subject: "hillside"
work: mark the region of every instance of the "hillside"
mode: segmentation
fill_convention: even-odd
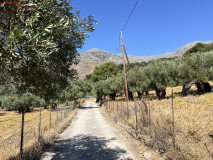
[[[95,48],[86,51],[80,54],[78,58],[80,61],[78,65],[73,66],[71,67],[77,70],[79,74],[79,78],[83,79],[87,75],[92,73],[95,67],[107,62],[111,61],[116,63],[117,64],[123,63],[122,62],[122,54],[120,54],[116,55],[100,49]],[[167,52],[163,54],[159,55],[147,56],[138,56],[128,55],[128,56],[130,63],[139,62],[143,62],[143,61],[147,62],[151,60],[154,60],[162,58],[169,58],[177,56],[182,56],[186,51],[190,49],[198,43],[202,43],[207,44],[213,43],[213,41],[196,41],[185,45],[176,51],[172,52]]]

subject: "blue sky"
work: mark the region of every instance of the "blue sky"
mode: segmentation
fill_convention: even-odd
[[[141,56],[157,55],[177,50],[184,45],[199,40],[213,40],[213,0],[140,0],[132,16],[123,32],[124,44],[128,54],[132,55]],[[131,11],[135,4],[136,0],[72,0],[71,3],[75,10],[80,9],[81,11],[81,16],[95,15],[93,16],[100,21],[95,26],[95,31],[90,33],[89,32],[90,38],[86,39],[85,43],[82,49],[78,49],[80,53],[89,49],[98,48],[116,54],[116,50],[119,46],[119,33],[122,29]]]

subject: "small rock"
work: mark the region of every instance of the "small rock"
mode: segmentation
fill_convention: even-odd
[[[144,158],[148,159],[151,158],[151,153],[145,152],[144,154]]]

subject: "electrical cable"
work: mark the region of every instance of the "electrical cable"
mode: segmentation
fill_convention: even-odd
[[[140,0],[137,0],[128,18],[125,24],[122,29],[122,31],[123,31],[128,23],[128,22],[130,19],[139,1]]]
[[[128,23],[137,5],[139,1],[140,0],[137,0],[128,18],[126,22],[121,31],[123,31]],[[120,36],[121,36],[119,32],[119,43],[118,52],[120,52]]]

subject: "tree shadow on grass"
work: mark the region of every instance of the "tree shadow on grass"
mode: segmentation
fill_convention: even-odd
[[[6,114],[4,113],[0,113],[0,116],[4,116]]]
[[[114,148],[108,148],[107,145],[108,142],[115,140],[115,138],[109,139],[107,139],[103,137],[97,137],[89,135],[78,135],[74,137],[69,139],[64,140],[60,140],[56,142],[55,147],[50,150],[50,155],[53,155],[51,160],[60,160],[58,159],[65,160],[115,160],[119,159],[128,160],[132,160],[132,159],[128,157],[124,158],[120,158],[127,153],[125,150],[118,147]]]

